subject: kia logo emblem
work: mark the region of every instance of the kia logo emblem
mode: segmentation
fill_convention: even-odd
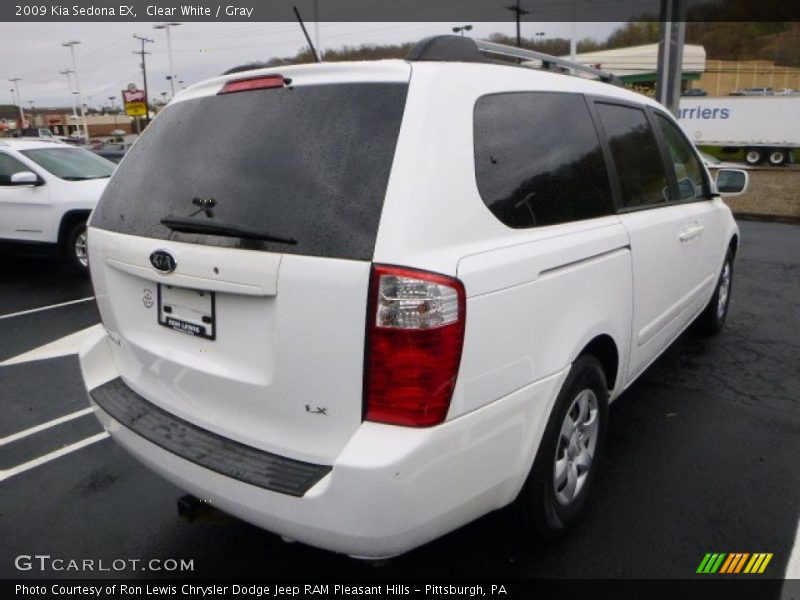
[[[163,273],[170,273],[174,271],[177,265],[175,258],[168,252],[164,250],[155,250],[149,257],[150,262],[155,269]]]

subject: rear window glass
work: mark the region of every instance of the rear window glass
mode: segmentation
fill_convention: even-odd
[[[90,224],[95,227],[143,237],[307,255],[366,260],[371,260],[406,97],[407,83],[362,83],[288,87],[217,95],[182,102],[166,107],[127,154],[99,202]],[[159,222],[166,217],[191,218],[201,222],[229,224],[297,240],[295,245],[225,236],[175,232]]]
[[[500,221],[512,228],[526,228],[581,220],[611,214],[614,210],[606,167],[598,136],[585,101],[581,95],[539,92],[521,92],[483,96],[477,101],[474,114],[475,158],[476,180],[481,197],[487,206]]]

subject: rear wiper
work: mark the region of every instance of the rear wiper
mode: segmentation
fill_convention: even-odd
[[[227,236],[255,240],[274,242],[293,245],[297,244],[297,239],[278,236],[265,231],[261,231],[238,225],[222,222],[204,220],[188,217],[168,216],[160,220],[161,224],[176,232]]]

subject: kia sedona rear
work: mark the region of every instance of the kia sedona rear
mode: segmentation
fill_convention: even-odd
[[[513,505],[523,532],[546,539],[564,534],[578,522],[602,458],[609,405],[697,318],[709,332],[720,331],[726,316],[739,233],[689,139],[655,101],[612,84],[519,66],[527,51],[455,36],[423,39],[404,60],[306,65],[259,70],[210,80],[183,91],[153,120],[113,175],[88,225],[89,264],[102,322],[80,350],[81,368],[89,399],[105,429],[133,456],[195,498],[284,537],[354,557],[380,559],[407,552],[496,509]],[[611,82],[614,77],[581,64],[570,67]],[[727,193],[742,193],[747,173],[727,173],[738,178]],[[506,65],[482,58],[480,52],[514,58]]]

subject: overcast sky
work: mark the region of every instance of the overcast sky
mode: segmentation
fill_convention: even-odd
[[[140,49],[140,43],[131,36],[136,34],[153,39],[155,43],[147,45],[148,86],[152,98],[169,89],[166,35],[163,30],[153,30],[153,23],[0,23],[0,83],[0,104],[11,104],[10,78],[20,77],[21,101],[27,107],[33,100],[36,107],[67,106],[71,103],[66,77],[58,72],[71,67],[70,51],[60,44],[71,39],[81,41],[76,50],[81,89],[85,101],[91,106],[108,105],[108,96],[119,96],[120,90],[132,81],[141,86],[140,58],[131,52]],[[220,74],[228,68],[252,61],[293,55],[306,43],[297,23],[193,23],[184,24],[172,30],[172,46],[177,78],[187,85]],[[451,27],[460,23],[397,23],[364,22],[360,23],[320,23],[319,34],[321,47],[414,41],[429,35],[451,32]],[[523,36],[544,30],[547,37],[569,37],[572,25],[568,23],[523,23]],[[615,23],[576,23],[577,37],[605,38],[619,24]],[[471,36],[486,37],[495,31],[514,35],[514,22],[500,23],[475,23]],[[309,32],[314,36],[314,24],[309,22]]]

